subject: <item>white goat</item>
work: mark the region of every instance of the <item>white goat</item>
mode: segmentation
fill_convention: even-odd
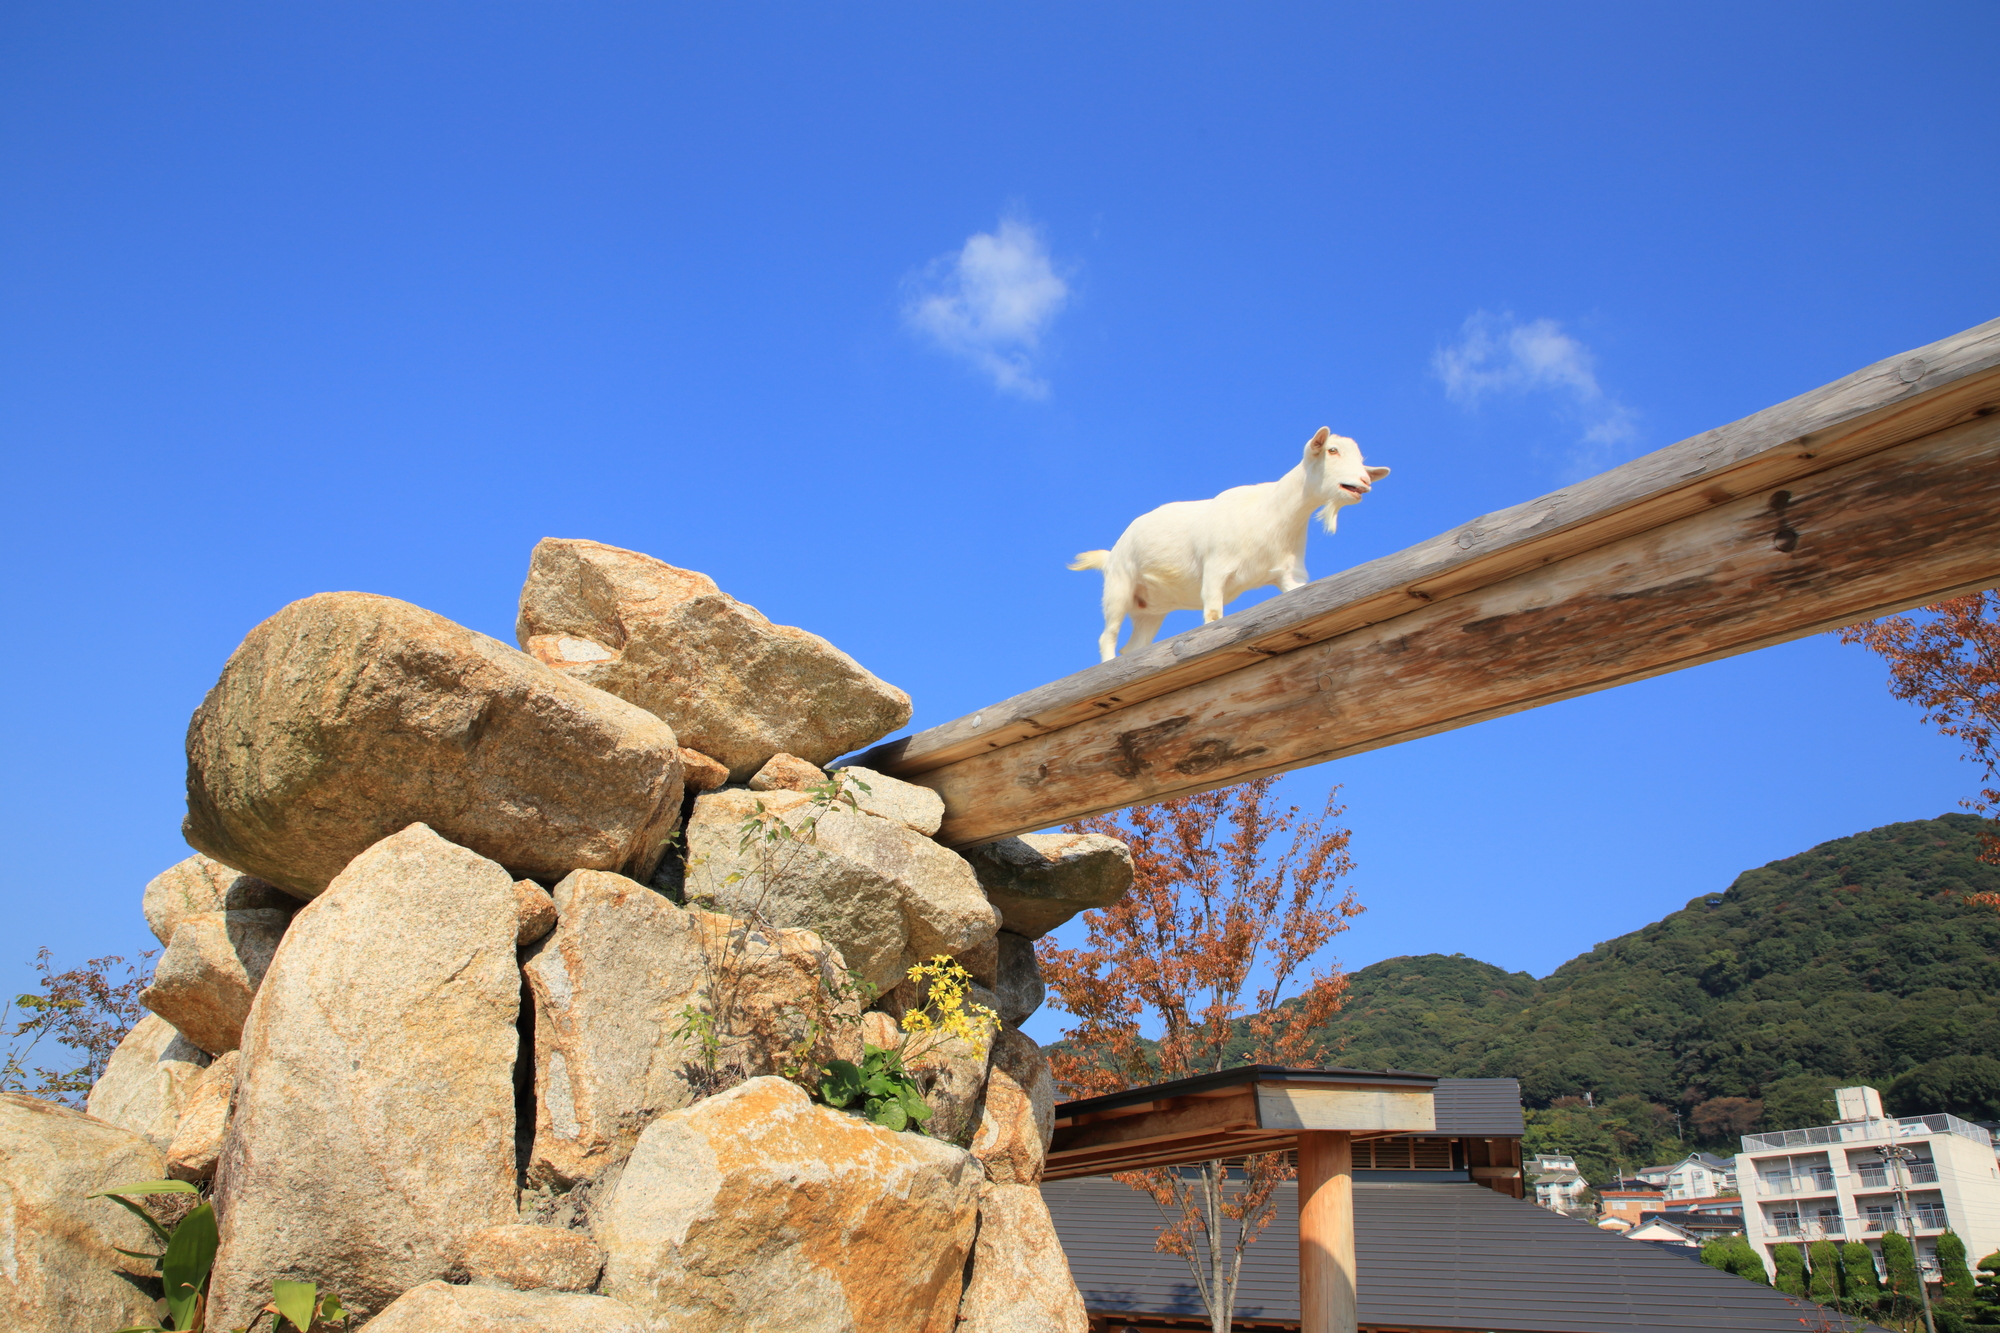
[[[1221,618],[1225,604],[1247,590],[1274,584],[1287,592],[1308,582],[1304,558],[1309,519],[1317,508],[1326,531],[1335,532],[1338,510],[1361,499],[1391,469],[1365,466],[1357,443],[1322,427],[1305,446],[1302,461],[1278,481],[1229,488],[1211,499],[1168,503],[1132,521],[1112,549],[1082,552],[1068,566],[1071,570],[1100,569],[1104,574],[1103,608],[1106,624],[1099,641],[1101,661],[1116,656],[1119,624],[1129,615],[1133,628],[1123,650],[1132,651],[1151,643],[1169,611],[1201,608],[1206,623]]]

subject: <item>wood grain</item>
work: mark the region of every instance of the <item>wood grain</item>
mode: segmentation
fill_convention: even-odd
[[[1297,1152],[1300,1333],[1355,1333],[1357,1326],[1358,1288],[1352,1195],[1352,1141],[1349,1135],[1336,1132],[1309,1132],[1300,1134]]]
[[[1637,533],[1604,542],[1591,535],[1576,550],[1496,580],[1453,589],[1409,610],[1078,721],[905,776],[941,792],[947,813],[940,840],[963,847],[1109,810],[1337,758],[1745,651],[2000,582],[2000,416],[1988,414],[1740,497],[1725,490]]]
[[[1954,426],[2000,405],[2000,319],[1884,361],[1774,407],[1661,450],[1561,491],[1473,520],[1422,544],[1319,581],[1108,663],[1102,663],[943,725],[873,749],[855,761],[905,779],[1056,732],[1384,621],[1396,619],[1526,572],[1691,517]]]

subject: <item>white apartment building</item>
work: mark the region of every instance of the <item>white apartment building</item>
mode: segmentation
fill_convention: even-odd
[[[1699,1199],[1736,1194],[1738,1187],[1737,1171],[1733,1160],[1720,1158],[1703,1152],[1695,1152],[1678,1161],[1641,1169],[1635,1178],[1661,1189],[1667,1201]]]
[[[1927,1272],[1935,1273],[1935,1238],[1948,1227],[1962,1237],[1973,1261],[2000,1248],[2000,1168],[1989,1132],[1947,1113],[1892,1119],[1883,1115],[1879,1095],[1872,1087],[1835,1090],[1840,1120],[1831,1125],[1744,1137],[1735,1170],[1743,1191],[1745,1237],[1769,1259],[1774,1246],[1823,1240],[1867,1242],[1881,1268],[1880,1236],[1890,1229],[1915,1234],[1919,1263]],[[1875,1149],[1898,1144],[1915,1155],[1900,1166],[1885,1162]],[[1903,1215],[1895,1186],[1900,1171],[1908,1192],[1909,1215]]]

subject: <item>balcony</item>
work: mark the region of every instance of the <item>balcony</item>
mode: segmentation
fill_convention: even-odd
[[[1781,1237],[1802,1237],[1814,1239],[1842,1236],[1846,1234],[1843,1220],[1837,1217],[1801,1219],[1786,1217],[1767,1220],[1766,1229],[1769,1234]]]
[[[1784,1196],[1811,1193],[1829,1193],[1835,1190],[1834,1177],[1831,1171],[1760,1177],[1757,1182],[1758,1194],[1765,1196]]]
[[[1889,1169],[1885,1166],[1864,1166],[1856,1171],[1859,1188],[1870,1189],[1892,1188],[1899,1183]],[[1907,1182],[1912,1185],[1935,1184],[1940,1179],[1935,1163],[1921,1162],[1906,1164]]]
[[[1941,1231],[1950,1227],[1946,1211],[1941,1207],[1918,1207],[1912,1208],[1911,1214],[1916,1229],[1920,1231],[1932,1230]],[[1879,1213],[1872,1210],[1863,1224],[1863,1230],[1868,1234],[1878,1234],[1888,1231],[1905,1229],[1894,1214]]]
[[[1987,1131],[1955,1116],[1940,1113],[1919,1117],[1857,1121],[1763,1135],[1747,1135],[1742,1138],[1742,1151],[1747,1154],[1805,1147],[1893,1141],[1944,1133],[1954,1134],[1991,1149],[1993,1141]]]

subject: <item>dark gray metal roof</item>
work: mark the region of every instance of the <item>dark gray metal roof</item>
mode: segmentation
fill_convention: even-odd
[[[1434,1089],[1435,1134],[1441,1136],[1496,1137],[1521,1137],[1524,1133],[1524,1121],[1518,1081],[1510,1078],[1439,1078]]]
[[[1817,1320],[1822,1310],[1764,1287],[1470,1183],[1391,1183],[1358,1179],[1354,1187],[1361,1324],[1521,1333],[1798,1333],[1802,1318]],[[1153,1250],[1161,1219],[1150,1197],[1106,1178],[1050,1182],[1042,1187],[1086,1305],[1094,1313],[1199,1316],[1201,1308],[1183,1259]],[[1298,1320],[1296,1204],[1292,1186],[1285,1186],[1276,1218],[1246,1253],[1236,1312],[1241,1319]],[[1825,1310],[1832,1328],[1871,1328]]]

